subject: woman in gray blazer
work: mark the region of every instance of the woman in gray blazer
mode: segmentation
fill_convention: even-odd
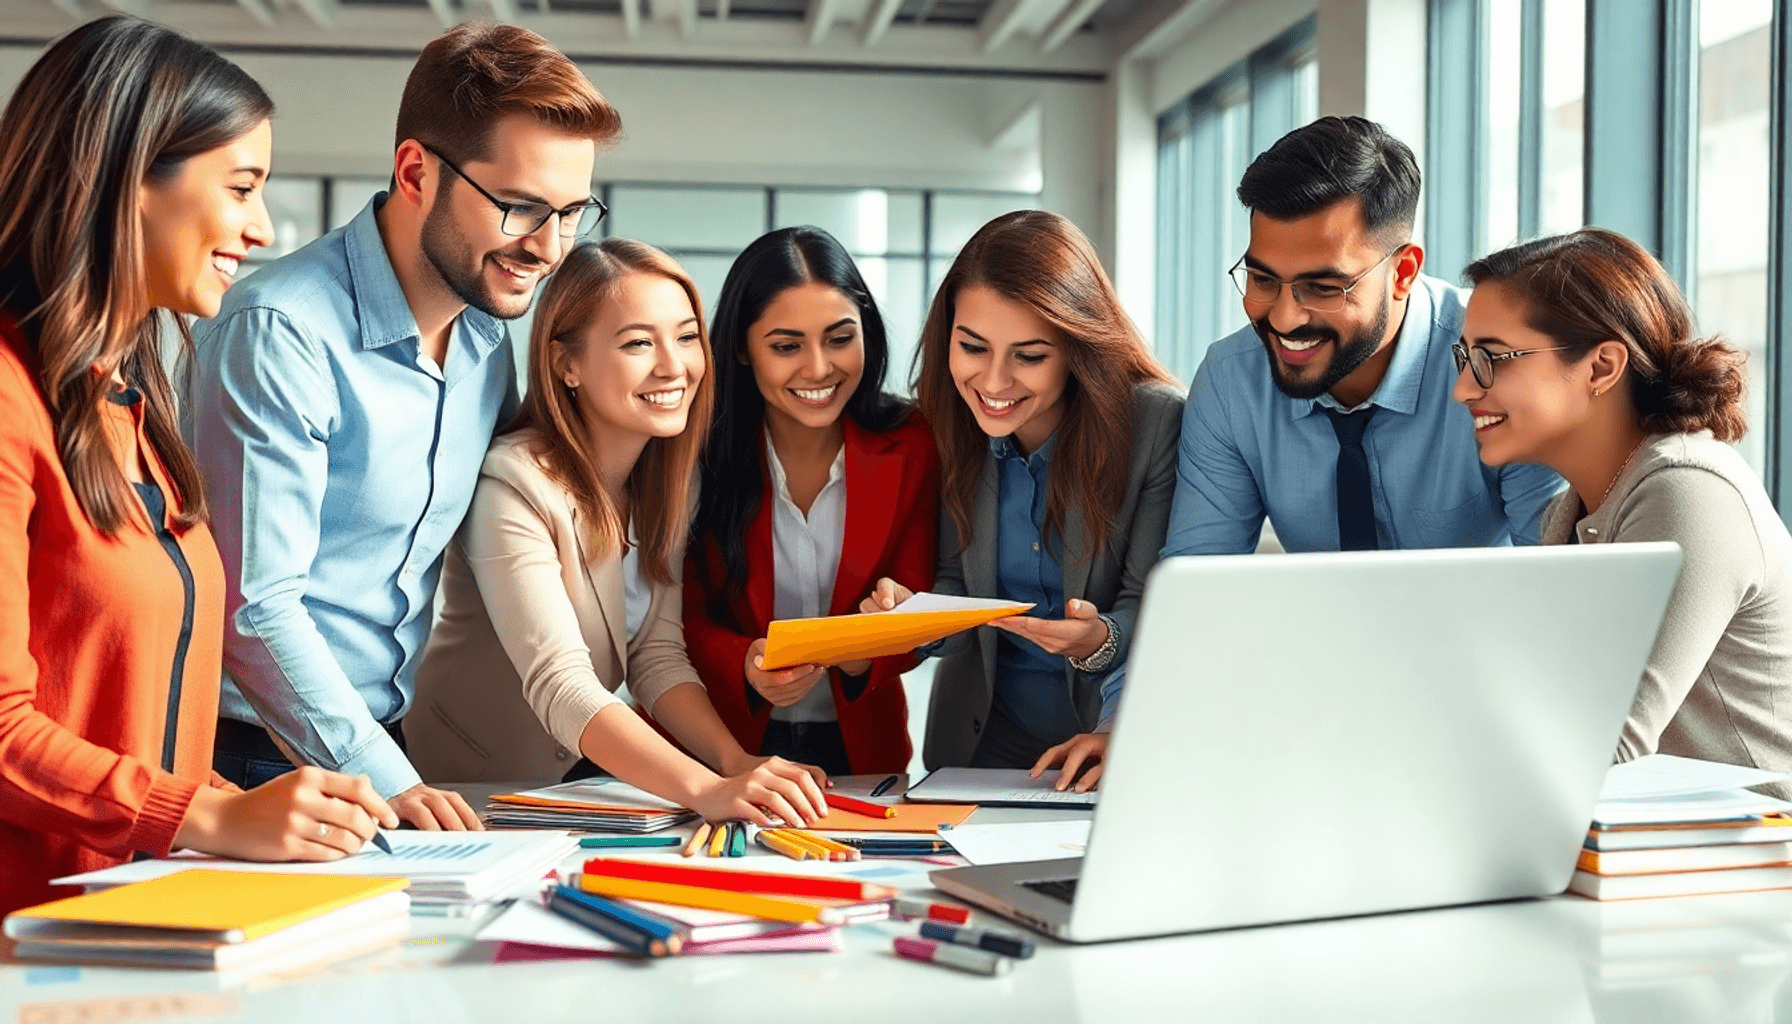
[[[599,769],[714,820],[745,819],[766,825],[768,809],[787,821],[811,822],[825,812],[816,774],[793,762],[747,755],[718,716],[683,647],[681,576],[695,465],[713,406],[709,352],[695,286],[670,256],[637,241],[611,239],[573,249],[541,294],[532,331],[527,394],[520,414],[486,455],[469,514],[446,555],[443,612],[418,671],[416,705],[405,724],[410,756],[428,779],[543,782],[594,774]],[[706,765],[675,748],[614,692],[626,682],[633,700]]]
[[[940,556],[935,586],[938,593],[1026,601],[1034,610],[918,650],[938,658],[923,755],[928,765],[1044,769],[1061,765],[1058,787],[1096,785],[1119,692],[1102,684],[1124,662],[1144,585],[1165,538],[1173,493],[1183,394],[1149,352],[1121,305],[1087,238],[1065,218],[1034,210],[999,216],[973,235],[944,279],[922,332],[918,404],[934,428],[942,464]],[[863,610],[890,609],[910,595],[897,584],[883,580]]]

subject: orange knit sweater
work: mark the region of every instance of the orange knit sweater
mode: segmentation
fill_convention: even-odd
[[[144,516],[110,539],[93,529],[75,498],[57,452],[52,422],[37,381],[35,354],[12,322],[0,317],[0,914],[63,895],[49,879],[122,862],[136,852],[167,854],[196,789],[209,781],[220,677],[224,577],[212,534],[203,525],[179,532],[168,519],[151,531]],[[175,494],[142,431],[141,404],[105,404],[113,450],[126,465],[140,458],[173,511]]]

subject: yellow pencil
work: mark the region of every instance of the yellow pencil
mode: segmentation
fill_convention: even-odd
[[[793,829],[779,829],[776,834],[803,849],[818,860],[834,860],[833,852],[820,843]]]
[[[835,908],[804,901],[685,885],[588,874],[580,874],[579,885],[586,891],[613,898],[643,900],[747,915],[771,920],[832,925],[844,924],[844,915]]]
[[[808,855],[807,849],[773,831],[762,830],[758,837],[759,843],[789,858],[800,861],[805,859]]]
[[[682,857],[691,857],[701,848],[709,837],[711,830],[711,824],[702,821],[682,849]]]
[[[851,847],[837,842],[819,834],[804,830],[795,830],[804,838],[822,846],[832,854],[837,854],[831,859],[842,860],[860,860],[860,853]]]
[[[721,823],[714,826],[711,839],[708,846],[707,853],[708,857],[719,857],[724,855],[728,833],[727,823]]]

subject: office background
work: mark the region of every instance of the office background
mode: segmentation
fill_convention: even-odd
[[[446,25],[473,18],[506,20],[538,30],[574,57],[624,114],[627,138],[600,160],[594,186],[614,210],[602,231],[648,240],[677,254],[712,298],[735,252],[769,227],[812,222],[833,231],[857,256],[885,311],[903,367],[936,284],[969,233],[997,212],[1035,206],[1067,215],[1093,237],[1130,311],[1167,365],[1186,382],[1209,344],[1244,322],[1223,271],[1243,252],[1249,226],[1231,191],[1247,162],[1284,132],[1323,113],[1360,113],[1384,122],[1420,153],[1426,178],[1420,229],[1430,272],[1453,280],[1467,261],[1516,239],[1593,222],[1625,231],[1653,248],[1689,292],[1704,331],[1722,334],[1749,351],[1751,432],[1739,445],[1784,510],[1792,510],[1792,383],[1780,370],[1791,332],[1792,235],[1780,197],[1786,196],[1789,0],[0,0],[0,89],[9,90],[48,39],[87,18],[121,10],[157,19],[220,47],[260,79],[277,101],[276,174],[267,193],[280,241],[255,255],[263,263],[348,220],[385,181],[397,98],[415,52]]]

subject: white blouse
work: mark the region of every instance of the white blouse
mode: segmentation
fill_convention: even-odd
[[[830,466],[828,480],[811,505],[806,518],[790,496],[787,477],[768,432],[766,440],[767,459],[773,487],[772,524],[774,582],[774,615],[778,619],[815,617],[828,614],[844,541],[846,493],[844,478],[844,444]],[[771,711],[772,719],[795,722],[821,722],[838,720],[831,687],[824,677],[797,703]]]

